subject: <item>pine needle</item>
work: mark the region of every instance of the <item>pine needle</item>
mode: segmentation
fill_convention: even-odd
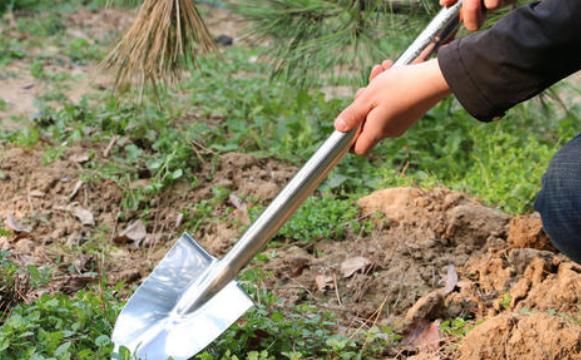
[[[141,87],[142,93],[146,84],[150,83],[157,94],[158,84],[173,84],[180,76],[187,64],[194,63],[200,55],[214,50],[215,46],[212,38],[195,5],[194,0],[144,0],[136,19],[117,45],[113,49],[103,61],[103,66],[116,72],[115,88],[136,83]]]

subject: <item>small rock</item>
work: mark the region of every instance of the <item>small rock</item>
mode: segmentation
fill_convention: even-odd
[[[223,34],[215,38],[214,40],[217,45],[225,46],[225,47],[233,45],[234,39],[230,36]]]
[[[448,239],[453,239],[456,244],[464,243],[471,246],[480,248],[491,235],[497,235],[504,234],[510,217],[498,210],[489,208],[478,204],[465,204],[454,207],[447,212],[447,225],[444,236]]]
[[[440,290],[435,290],[420,298],[407,312],[405,316],[405,323],[407,328],[422,320],[426,320],[430,321],[436,319],[443,310],[445,302],[444,293]]]

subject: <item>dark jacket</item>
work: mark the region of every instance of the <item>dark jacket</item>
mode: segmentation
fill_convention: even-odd
[[[456,97],[469,113],[479,120],[488,121],[503,115],[505,111],[516,104],[532,97],[551,85],[581,68],[581,0],[543,0],[514,10],[489,29],[455,41],[441,48],[438,54],[438,60],[444,76]]]

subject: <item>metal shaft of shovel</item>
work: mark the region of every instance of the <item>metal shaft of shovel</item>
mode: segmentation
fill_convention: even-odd
[[[273,236],[303,202],[318,186],[335,165],[339,162],[352,145],[356,132],[343,133],[335,131],[250,227],[238,242],[222,260],[217,260],[209,254],[188,234],[183,234],[180,238],[134,293],[118,316],[112,336],[116,351],[129,350],[137,359],[144,360],[187,360],[204,349],[253,305],[252,301],[238,285],[234,278]],[[454,32],[458,22],[460,2],[452,7],[442,10],[397,61],[396,65],[409,64],[425,52],[430,52],[445,39]]]
[[[188,313],[197,309],[234,279],[241,269],[248,264],[260,250],[277,232],[281,227],[305,200],[320,184],[351,147],[357,130],[355,130],[347,133],[335,131],[322,145],[250,227],[232,249],[215,265],[206,272],[195,286],[191,287],[181,298],[176,307],[176,311],[181,314]],[[458,16],[462,1],[450,7],[442,9],[406,51],[396,61],[395,66],[410,64],[423,52],[436,46],[456,31],[458,22]]]

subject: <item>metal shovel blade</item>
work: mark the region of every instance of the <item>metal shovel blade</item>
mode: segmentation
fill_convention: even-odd
[[[326,176],[348,151],[352,145],[358,129],[347,132],[334,131],[271,203],[246,231],[229,252],[219,261],[213,258],[188,235],[183,235],[152,273],[137,290],[119,316],[112,337],[117,349],[121,346],[127,347],[138,359],[165,360],[170,357],[176,360],[188,359],[202,350],[224,331],[253,305],[251,301],[235,282],[235,277],[254,257],[320,184]],[[441,10],[438,14],[397,61],[394,66],[409,64],[428,49],[432,49],[452,33],[457,25],[462,0],[458,0],[455,5]]]
[[[171,358],[177,360],[188,359],[201,351],[253,306],[252,302],[234,280],[199,308],[183,315],[176,313],[175,308],[181,296],[192,286],[196,286],[195,281],[217,261],[210,255],[188,234],[183,234],[181,237],[129,300],[117,319],[112,337],[117,349],[124,345],[137,359],[164,360]]]

